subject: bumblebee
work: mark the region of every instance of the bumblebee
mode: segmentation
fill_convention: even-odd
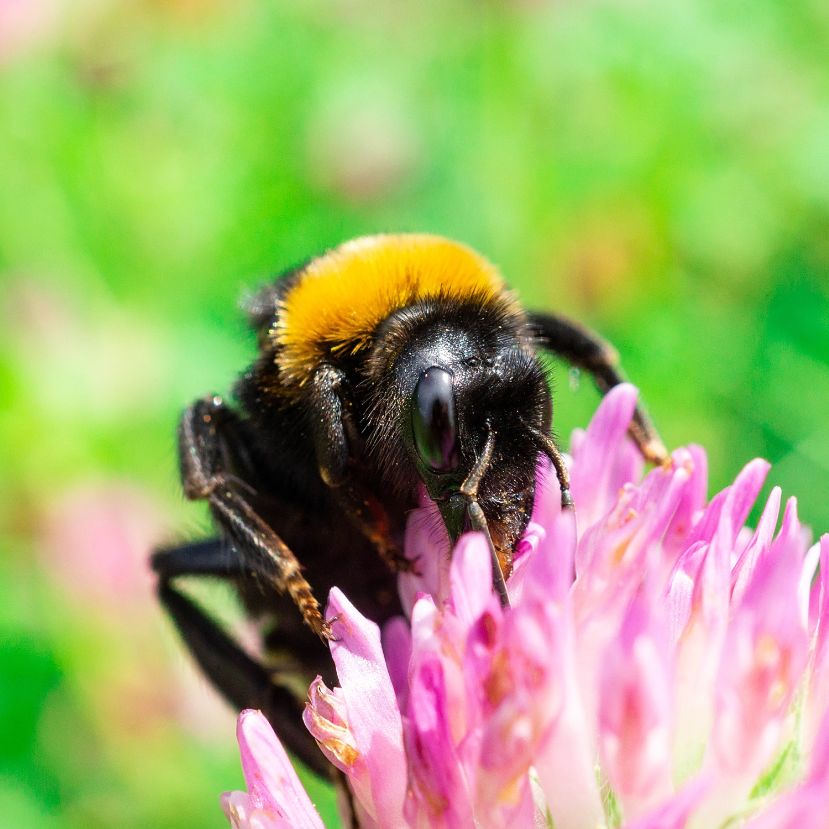
[[[316,772],[327,774],[327,765],[301,721],[304,690],[316,674],[331,678],[330,656],[323,642],[333,634],[317,600],[337,584],[364,614],[380,623],[401,612],[395,574],[414,565],[401,552],[406,517],[425,494],[434,504],[451,539],[472,528],[486,534],[494,561],[495,587],[505,604],[514,548],[532,513],[538,457],[547,455],[558,476],[564,508],[571,506],[568,473],[551,433],[552,401],[541,352],[550,351],[592,374],[602,393],[621,381],[615,351],[587,329],[558,315],[525,312],[494,266],[462,244],[430,235],[379,235],[352,240],[278,277],[252,298],[247,309],[259,343],[258,357],[235,385],[235,407],[211,394],[185,410],[178,431],[182,485],[186,498],[208,501],[218,537],[156,552],[152,564],[159,577],[159,597],[204,673],[235,708],[261,708],[288,747]],[[263,658],[255,659],[180,588],[181,576],[219,577],[233,583],[249,616],[261,622]],[[644,412],[638,409],[631,432],[645,458],[659,464],[666,452]]]

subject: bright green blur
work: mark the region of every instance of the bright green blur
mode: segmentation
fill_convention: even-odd
[[[232,719],[194,672],[153,600],[143,561],[150,544],[207,532],[204,509],[183,503],[177,483],[173,433],[179,411],[198,394],[226,390],[255,351],[237,306],[241,295],[268,275],[352,236],[386,230],[425,230],[464,240],[497,263],[530,306],[562,310],[596,327],[615,343],[670,446],[699,441],[709,452],[712,488],[724,486],[747,460],[760,454],[774,463],[771,481],[799,499],[802,517],[818,531],[829,528],[829,10],[825,0],[676,0],[647,4],[620,0],[392,3],[387,0],[134,0],[0,0],[0,821],[18,827],[222,827],[218,793],[241,785]],[[557,434],[584,423],[598,400],[585,377],[577,385],[558,369]],[[313,794],[333,827],[333,797],[317,784]]]

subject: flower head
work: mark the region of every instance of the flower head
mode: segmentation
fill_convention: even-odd
[[[341,687],[329,690],[318,679],[311,687],[304,721],[328,758],[346,774],[363,825],[375,827],[528,827],[553,824],[558,829],[674,829],[745,825],[749,829],[823,826],[829,778],[829,536],[810,550],[792,498],[776,533],[781,493],[773,490],[755,530],[744,526],[769,469],[763,461],[750,462],[731,487],[707,501],[706,456],[697,446],[675,451],[670,463],[641,477],[643,466],[627,436],[637,392],[625,384],[608,393],[587,431],[574,436],[570,463],[576,512],[561,512],[554,476],[542,465],[535,508],[509,581],[511,606],[504,610],[491,590],[491,563],[484,538],[471,533],[452,550],[424,536],[425,514],[413,514],[407,541],[409,555],[431,555],[434,564],[420,581],[408,573],[400,586],[410,618],[392,620],[382,632],[333,589],[328,612],[338,618],[332,651]],[[282,791],[277,785],[244,797],[272,805],[296,802],[296,785],[289,779]]]

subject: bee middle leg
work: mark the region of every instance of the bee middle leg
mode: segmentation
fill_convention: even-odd
[[[255,573],[279,592],[287,593],[300,611],[306,624],[324,640],[331,637],[330,627],[323,617],[322,611],[309,583],[302,574],[300,565],[294,554],[270,525],[259,516],[243,492],[252,486],[237,476],[233,464],[239,447],[244,445],[239,417],[220,398],[210,397],[197,401],[187,409],[181,420],[178,433],[181,474],[185,495],[192,500],[207,500],[217,523],[230,542],[241,554],[249,571]]]

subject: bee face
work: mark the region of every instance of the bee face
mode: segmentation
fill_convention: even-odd
[[[431,324],[425,324],[427,309],[420,309],[422,327],[415,333],[409,329],[405,345],[388,371],[394,385],[380,383],[378,400],[386,401],[386,416],[378,419],[374,445],[384,447],[387,472],[407,485],[420,484],[437,504],[451,538],[455,539],[469,527],[468,501],[460,489],[484,451],[489,434],[493,434],[494,452],[476,492],[495,546],[508,568],[513,548],[527,524],[532,507],[538,448],[530,431],[548,429],[551,417],[551,401],[543,368],[527,343],[523,319],[511,317],[507,320],[467,308],[442,308]],[[388,401],[400,401],[396,407],[388,408]],[[400,451],[390,452],[387,447],[399,445]]]

